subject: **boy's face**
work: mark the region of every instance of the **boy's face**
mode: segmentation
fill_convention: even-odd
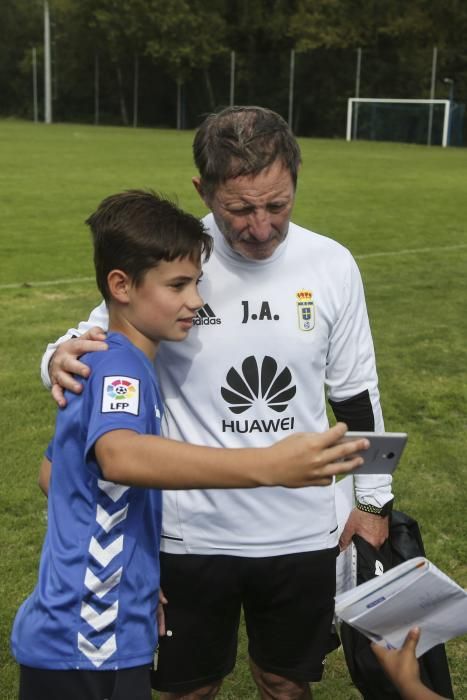
[[[192,326],[192,322],[197,310],[203,305],[203,301],[198,292],[197,285],[201,275],[201,265],[199,261],[194,261],[189,258],[179,258],[171,262],[161,261],[156,268],[149,269],[139,287],[131,286],[129,293],[130,302],[126,310],[127,319],[135,329],[140,334],[156,344],[161,340],[179,341],[185,339]]]

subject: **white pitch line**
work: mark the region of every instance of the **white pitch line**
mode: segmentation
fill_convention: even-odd
[[[431,247],[411,249],[405,249],[397,251],[386,251],[364,254],[358,254],[354,256],[357,259],[366,259],[380,257],[394,257],[421,253],[444,252],[463,249],[467,248],[467,244],[458,244],[456,245],[441,247]],[[12,289],[53,286],[67,284],[95,281],[95,277],[84,277],[82,278],[75,278],[61,279],[49,281],[15,283],[0,285],[0,290],[5,289]]]
[[[432,247],[412,249],[405,249],[398,251],[379,252],[357,255],[353,256],[357,259],[364,259],[376,257],[403,256],[402,255],[423,253],[442,252],[467,248],[467,244],[459,244],[455,245],[442,247]]]
[[[71,278],[48,281],[29,282],[15,283],[0,285],[0,289],[6,289],[38,287],[53,286],[57,285],[77,283],[95,281],[95,277],[85,277],[81,278]]]

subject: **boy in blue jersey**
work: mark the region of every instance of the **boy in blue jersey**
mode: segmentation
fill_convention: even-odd
[[[49,488],[48,526],[42,552],[37,586],[16,615],[12,635],[12,651],[20,666],[20,700],[149,700],[151,696],[149,669],[157,644],[156,614],[159,591],[159,544],[161,525],[162,488],[243,488],[273,485],[295,486],[328,484],[333,474],[347,472],[362,462],[360,456],[338,461],[367,446],[366,440],[335,445],[345,430],[343,423],[321,435],[297,434],[270,447],[255,449],[223,449],[194,446],[159,437],[163,406],[152,364],[161,341],[183,341],[202,302],[197,290],[202,258],[210,255],[212,242],[200,221],[151,192],[133,190],[106,198],[87,222],[92,230],[97,284],[109,308],[108,352],[91,353],[83,358],[92,370],[79,395],[69,393],[67,407],[57,414],[55,433],[46,454],[53,467]]]

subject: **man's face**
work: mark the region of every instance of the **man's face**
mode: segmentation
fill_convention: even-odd
[[[276,162],[256,175],[233,178],[218,186],[212,196],[204,197],[204,201],[212,211],[217,225],[229,246],[243,257],[254,260],[268,259],[286,238],[295,194],[293,182],[289,171],[280,162]],[[200,192],[200,181],[196,177],[193,182]]]

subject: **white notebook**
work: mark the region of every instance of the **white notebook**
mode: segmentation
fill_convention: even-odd
[[[345,621],[374,641],[390,648],[400,648],[410,627],[420,626],[421,636],[417,646],[417,656],[421,655],[434,646],[457,636],[467,633],[467,592],[424,557],[415,557],[354,588],[336,596],[336,616],[339,621]]]

